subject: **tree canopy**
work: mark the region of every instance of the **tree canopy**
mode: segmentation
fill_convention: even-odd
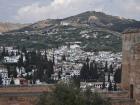
[[[111,104],[108,98],[106,98],[95,92],[96,93],[91,92],[91,90],[90,89],[86,89],[86,91],[81,91],[79,88],[71,86],[71,85],[62,84],[60,85],[56,85],[56,87],[54,91],[50,93],[46,93],[45,95],[45,93],[41,96],[40,96],[39,100],[36,105],[111,105]]]

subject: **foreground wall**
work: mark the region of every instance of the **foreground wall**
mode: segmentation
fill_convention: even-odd
[[[54,85],[43,85],[39,86],[33,85],[35,86],[26,86],[18,87],[20,86],[16,87],[0,87],[0,105],[35,105],[35,104],[38,100],[40,95],[44,93],[45,92],[51,92],[54,87]],[[105,95],[105,97],[109,97],[111,99],[112,105],[135,105],[134,102],[136,101],[129,99],[129,95],[127,91],[125,92],[104,92],[100,94]]]
[[[32,96],[5,96],[7,97],[4,96],[0,96],[0,105],[35,105],[36,102],[38,97]]]
[[[22,86],[12,87],[0,87],[0,105],[35,105],[35,104],[37,101],[40,95],[47,92],[51,92],[54,87],[54,85],[42,85],[36,86],[38,85],[34,85],[30,86],[24,86],[20,87]]]

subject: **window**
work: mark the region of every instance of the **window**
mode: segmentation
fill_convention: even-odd
[[[134,88],[132,84],[130,86],[130,99],[133,99],[133,88]]]

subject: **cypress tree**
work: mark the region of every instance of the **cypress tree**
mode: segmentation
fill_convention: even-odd
[[[10,85],[14,85],[15,83],[13,77],[10,83]]]
[[[109,84],[108,90],[111,91],[113,90],[112,83],[110,81]]]
[[[113,68],[111,63],[110,67],[110,71],[109,69],[110,73],[113,73]]]
[[[104,71],[107,72],[108,72],[108,64],[106,60],[105,65]]]
[[[115,73],[114,76],[114,81],[117,83],[121,83],[121,72],[122,72],[121,68],[118,68]]]
[[[117,84],[115,82],[114,87],[114,91],[117,91]]]
[[[4,84],[3,83],[2,79],[2,75],[0,75],[0,85]]]

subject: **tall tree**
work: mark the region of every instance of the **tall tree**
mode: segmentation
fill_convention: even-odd
[[[113,87],[111,82],[109,82],[109,85],[108,90],[111,91],[113,90]]]
[[[26,47],[24,45],[21,50],[24,54],[27,53]]]
[[[44,57],[45,61],[48,61],[47,54],[46,48],[45,51]]]
[[[117,91],[117,84],[115,82],[114,87],[114,91]]]
[[[105,65],[104,71],[107,72],[108,72],[108,62],[106,60]]]
[[[6,52],[5,47],[3,47],[2,54],[1,53],[2,57],[6,56]]]
[[[110,73],[113,73],[113,67],[111,63],[109,70],[110,68],[109,72],[110,70]]]
[[[3,83],[2,79],[2,75],[0,75],[0,85],[4,84]]]
[[[105,89],[106,88],[105,84],[105,80],[104,82],[103,80],[102,89]]]
[[[66,56],[64,55],[62,55],[62,61],[66,61]]]
[[[14,78],[12,78],[10,84],[11,85],[15,85]]]
[[[121,68],[118,68],[115,73],[114,76],[114,81],[117,83],[121,83],[121,72],[122,72]]]
[[[97,81],[98,77],[98,72],[97,63],[94,63],[94,70],[93,75],[94,73],[94,79],[96,79]]]
[[[18,62],[18,67],[20,68],[24,66],[23,57],[23,55],[21,54],[19,59]]]

